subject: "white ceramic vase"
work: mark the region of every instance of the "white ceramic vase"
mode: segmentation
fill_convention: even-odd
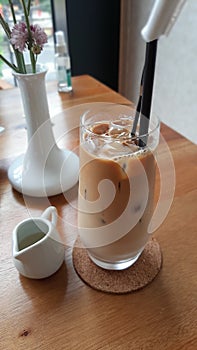
[[[38,65],[36,74],[31,73],[31,66],[29,65],[27,69],[28,74],[13,73],[17,80],[20,89],[23,105],[27,126],[28,147],[26,153],[15,160],[8,169],[8,178],[14,189],[26,195],[37,197],[53,196],[66,191],[75,185],[78,181],[79,165],[79,160],[76,154],[68,150],[62,150],[57,145],[53,134],[48,105],[45,82],[45,76],[47,71],[44,66]]]

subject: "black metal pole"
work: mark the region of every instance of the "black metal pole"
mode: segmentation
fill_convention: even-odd
[[[144,137],[140,138],[139,145],[142,147],[146,145],[147,141],[147,135],[149,127],[150,114],[152,101],[152,96],[154,80],[155,66],[156,61],[157,45],[157,40],[153,40],[155,41],[148,42],[146,45],[146,49],[145,62],[143,78],[143,88],[141,106],[140,125],[139,134],[143,136],[144,134]]]

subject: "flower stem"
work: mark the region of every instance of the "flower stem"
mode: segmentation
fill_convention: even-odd
[[[1,55],[0,56],[1,60],[3,60],[9,67],[18,72],[21,71],[22,73],[26,73],[26,71],[23,54],[21,53],[12,46],[13,48],[17,63],[18,67],[18,70],[16,66],[8,61]],[[4,19],[0,13],[0,25],[1,23],[3,30],[4,28],[5,33],[7,36],[8,40],[10,40],[11,34],[11,32],[8,24]],[[13,16],[13,21],[15,17],[16,16]],[[11,1],[9,1],[9,2],[11,6]]]
[[[4,20],[3,16],[0,14],[0,23],[4,31],[8,38],[9,39],[10,39],[11,33],[8,23]]]
[[[12,64],[0,54],[0,59],[5,63],[12,69],[16,72],[20,73],[19,72],[19,69],[13,64]]]
[[[32,68],[32,72],[35,73],[36,73],[36,61],[33,53],[30,49],[30,56]]]
[[[31,0],[28,0],[27,11],[29,17],[30,13],[31,1]]]
[[[34,55],[31,49],[32,49],[32,36],[29,20],[28,13],[30,5],[30,1],[28,1],[28,10],[27,8],[24,0],[21,0],[21,2],[23,7],[25,18],[26,23],[28,32],[29,40],[29,47],[30,57],[32,68],[32,72],[35,73],[36,73],[36,63]]]
[[[23,54],[16,49],[14,49],[14,52],[16,59],[18,67],[18,71],[21,73],[26,74],[26,68],[24,60]]]
[[[17,72],[26,73],[26,69],[24,59],[23,54],[18,51],[19,50],[14,49],[13,45],[12,45],[16,59],[16,60],[18,67],[18,68],[13,64],[8,61],[1,55],[0,58],[11,68]],[[0,23],[6,34],[8,38],[9,41],[11,36],[11,31],[8,24],[4,19],[2,15],[0,13]],[[9,0],[9,2],[11,10],[14,23],[16,23],[16,20],[14,11],[13,4],[11,0]]]
[[[14,23],[15,25],[17,21],[16,20],[14,9],[13,4],[11,0],[9,0],[9,3],[12,15]]]

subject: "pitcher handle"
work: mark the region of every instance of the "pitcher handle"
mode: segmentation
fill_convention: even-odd
[[[56,226],[57,220],[57,211],[56,207],[52,206],[48,207],[42,214],[41,217],[46,218],[44,219],[50,220],[52,224],[52,225]],[[51,220],[50,219],[51,216]]]

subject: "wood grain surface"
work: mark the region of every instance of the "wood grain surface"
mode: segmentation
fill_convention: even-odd
[[[74,270],[72,260],[72,246],[77,234],[76,226],[76,206],[77,186],[68,193],[44,199],[24,197],[11,188],[7,176],[7,170],[12,161],[26,149],[26,132],[19,90],[15,88],[0,92],[0,124],[6,128],[0,135],[0,296],[0,349],[5,350],[25,349],[32,350],[98,350],[192,350],[197,349],[197,280],[196,276],[197,266],[197,222],[196,218],[197,198],[197,146],[193,144],[163,124],[161,130],[170,149],[174,162],[176,174],[176,186],[174,199],[167,217],[154,234],[161,247],[163,254],[163,268],[152,283],[140,291],[124,295],[112,295],[94,290],[82,282]],[[42,280],[30,280],[19,275],[12,262],[12,232],[15,225],[23,219],[40,214],[49,205],[55,205],[58,210],[58,228],[65,242],[65,262],[58,272],[49,278]],[[73,94],[58,94],[55,83],[46,84],[51,117],[59,144],[77,152],[79,137],[78,131],[79,115],[84,103],[101,102],[131,103],[123,97],[89,76],[73,77]]]

